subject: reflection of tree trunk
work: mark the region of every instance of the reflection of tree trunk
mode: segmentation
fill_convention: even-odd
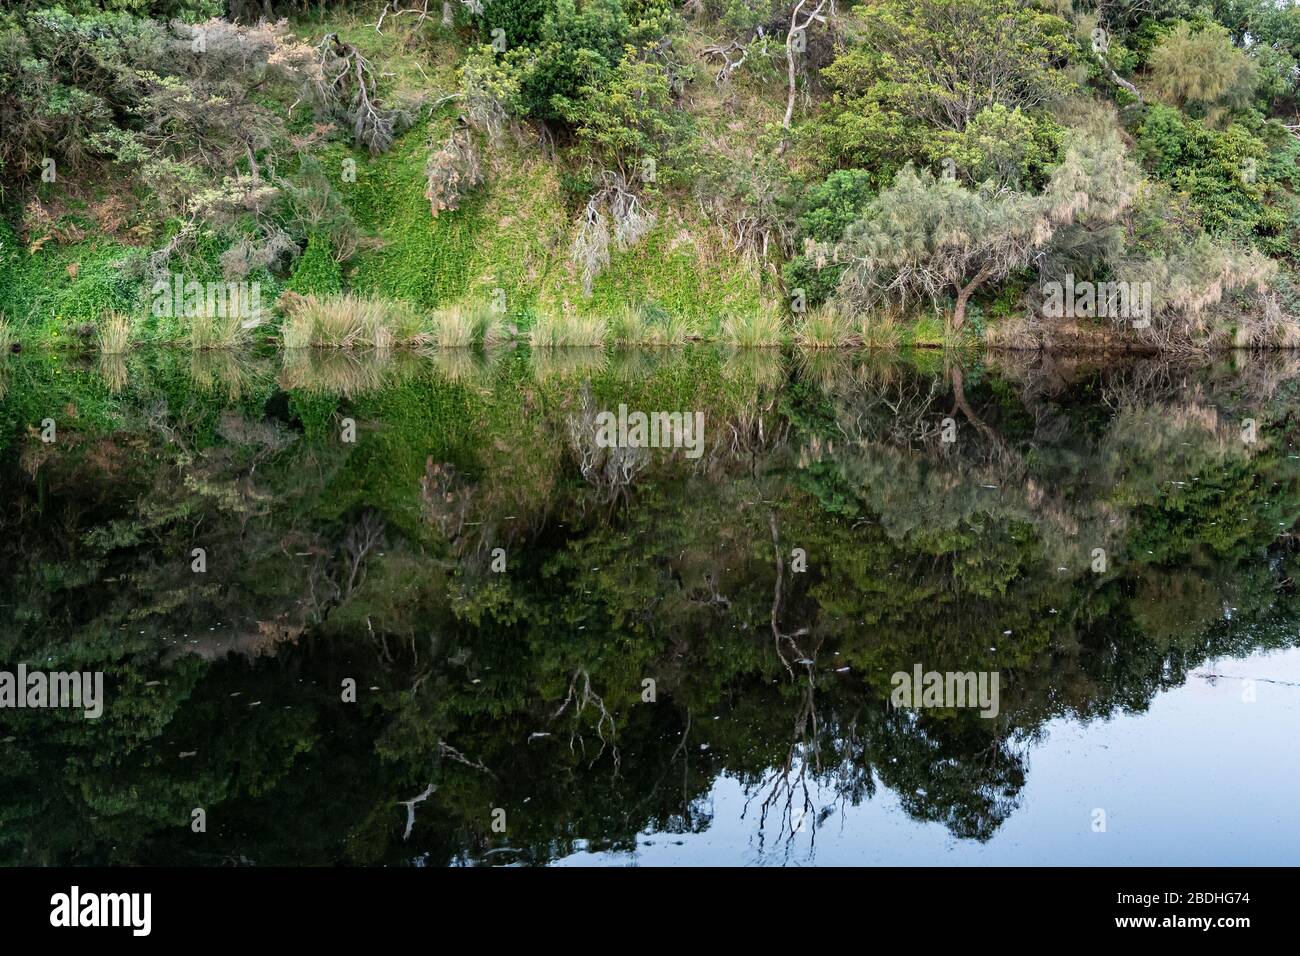
[[[342,597],[343,602],[349,600],[364,578],[364,565],[369,554],[380,546],[383,539],[384,523],[376,512],[368,511],[362,515],[361,520],[350,528],[345,538],[343,547],[348,564],[348,574]]]
[[[795,719],[793,737],[784,762],[759,787],[759,792],[767,791],[760,806],[759,833],[765,828],[769,813],[775,807],[779,812],[779,824],[787,842],[803,831],[805,822],[810,814],[814,814],[809,836],[814,846],[818,821],[815,816],[815,806],[809,786],[810,768],[814,776],[821,769],[814,689],[810,670],[809,681]],[[748,810],[748,799],[741,819]]]
[[[978,431],[1000,447],[1005,447],[1001,437],[976,414],[969,404],[964,393],[963,373],[959,365],[954,364],[950,370],[950,374],[956,407],[962,412],[963,416],[975,426]]]
[[[407,807],[407,821],[403,836],[404,841],[409,839],[415,823],[415,805],[427,799],[434,792],[435,788],[431,782],[423,792],[412,799],[398,802],[398,805]]]
[[[986,438],[996,453],[999,462],[998,473],[1003,481],[1012,478],[1019,481],[1025,472],[1024,461],[1020,453],[1010,446],[996,430],[983,421],[970,405],[964,393],[963,373],[959,365],[953,364],[949,371],[953,389],[955,406],[980,434]]]
[[[784,575],[784,566],[776,514],[773,510],[770,514],[770,524],[774,548],[776,571],[773,600],[770,617],[774,643],[778,656],[792,677],[794,672],[781,647],[782,641],[789,643],[803,660],[805,656],[793,639],[809,633],[807,627],[802,628],[789,635],[780,630],[779,621]]]
[[[600,750],[591,762],[592,767],[609,746],[612,752],[615,777],[619,772],[621,758],[616,742],[616,724],[613,716],[607,709],[602,697],[592,689],[590,676],[587,670],[580,668],[573,673],[566,699],[551,717],[552,722],[566,711],[571,703],[575,705],[573,717],[578,718],[588,704],[592,704],[597,710],[596,732],[601,744]],[[572,751],[575,741],[581,744],[585,757],[585,744],[575,723],[570,739],[570,747]],[[609,727],[609,739],[606,738],[604,728],[607,723]],[[578,688],[578,679],[582,678],[582,689]]]

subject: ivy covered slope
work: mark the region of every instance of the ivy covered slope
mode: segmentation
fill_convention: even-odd
[[[467,345],[517,337],[538,345],[669,344],[714,337],[743,345],[1052,344],[1101,342],[1174,348],[1292,346],[1300,342],[1297,92],[1300,11],[1263,0],[877,0],[857,6],[832,0],[123,0],[18,0],[0,14],[0,346],[92,346],[113,354],[150,340],[222,348],[265,338],[287,346]]]

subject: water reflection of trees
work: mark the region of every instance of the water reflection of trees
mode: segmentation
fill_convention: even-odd
[[[1015,809],[1034,739],[1048,721],[1140,709],[1206,658],[1293,641],[1291,579],[1300,492],[1288,454],[1296,363],[1258,355],[1229,366],[1005,356],[966,365],[826,356],[788,361],[698,351],[594,359],[461,356],[452,368],[389,355],[378,372],[297,357],[291,369],[257,361],[188,364],[133,357],[95,392],[29,366],[9,370],[11,409],[39,422],[41,407],[96,408],[48,447],[15,429],[5,457],[0,619],[4,657],[107,669],[115,700],[101,725],[4,713],[13,758],[2,771],[5,858],[293,862],[546,861],[579,845],[632,852],[642,831],[695,832],[710,826],[707,795],[723,773],[742,782],[758,840],[786,843],[887,788],[914,819],[940,822],[959,838],[988,839]],[[632,469],[593,456],[582,425],[621,400],[645,409],[706,409],[707,453],[697,461],[645,451]],[[917,664],[936,670],[994,670],[1002,676],[1001,714],[993,721],[969,712],[888,709],[889,675]],[[201,804],[226,823],[203,844],[188,840],[189,810]],[[356,679],[363,701],[351,709],[338,702],[342,678]],[[361,427],[355,446],[336,440],[345,414]],[[207,549],[210,570],[195,576],[188,559],[193,546]],[[491,831],[490,807],[507,809],[508,836]],[[1259,441],[1242,443],[1239,422],[1258,420]],[[494,547],[508,553],[508,574],[489,568]],[[791,549],[807,552],[808,571],[792,570]],[[943,442],[943,418],[958,422],[957,441]],[[656,681],[656,703],[641,700],[646,677]]]

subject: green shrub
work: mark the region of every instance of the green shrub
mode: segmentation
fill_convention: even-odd
[[[332,255],[332,247],[327,237],[315,232],[310,238],[306,249],[297,264],[286,288],[303,295],[312,294],[322,296],[343,292],[342,271]]]
[[[809,250],[795,256],[785,264],[783,273],[787,289],[804,289],[805,303],[810,307],[815,307],[833,295],[844,267],[832,259],[829,248],[840,241],[846,227],[859,218],[865,205],[875,193],[872,175],[864,170],[852,169],[833,172],[824,182],[809,191],[805,210],[799,218],[795,247]]]
[[[1187,196],[1209,234],[1247,240],[1272,256],[1290,255],[1293,247],[1292,209],[1295,203],[1284,187],[1295,184],[1297,146],[1288,143],[1275,150],[1241,124],[1233,124],[1219,132],[1169,106],[1152,105],[1137,128],[1138,151],[1153,174]]]

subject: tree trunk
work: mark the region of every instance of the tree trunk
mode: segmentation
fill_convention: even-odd
[[[782,156],[787,146],[787,139],[793,115],[796,93],[796,73],[793,44],[795,35],[797,31],[797,17],[806,0],[799,0],[791,16],[791,25],[786,37],[786,51],[788,75],[788,84],[787,103],[782,125],[783,131],[782,137],[777,150],[777,155]]]
[[[960,330],[964,321],[968,301],[977,284],[977,280],[959,290],[950,324],[951,330],[955,332]]]
[[[959,331],[964,321],[968,301],[976,288],[990,277],[994,271],[986,264],[966,286],[959,288],[950,327],[953,332]]]

